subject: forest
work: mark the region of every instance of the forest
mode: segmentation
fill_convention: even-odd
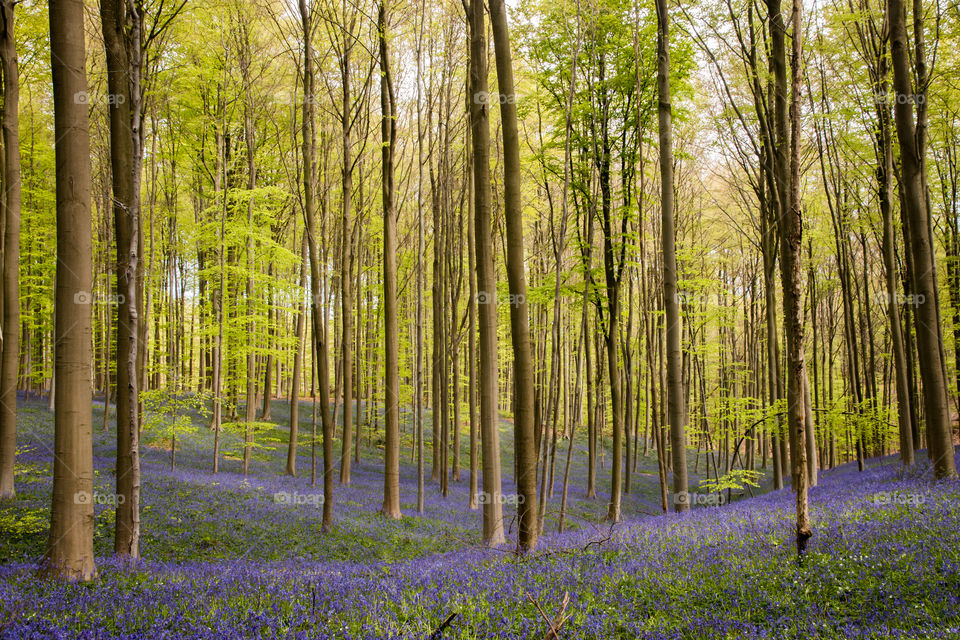
[[[960,4],[951,0],[0,0],[0,639],[237,638],[960,639]]]

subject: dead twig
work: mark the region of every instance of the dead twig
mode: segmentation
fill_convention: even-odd
[[[440,640],[442,637],[443,631],[450,625],[457,615],[455,612],[450,614],[438,628],[429,636],[428,636],[427,640]]]
[[[565,615],[565,611],[569,603],[570,599],[569,592],[565,592],[560,611],[555,620],[550,619],[536,600],[528,593],[527,597],[534,605],[549,626],[549,630],[543,640],[548,640],[552,638],[555,640],[559,640],[559,631],[570,617]]]

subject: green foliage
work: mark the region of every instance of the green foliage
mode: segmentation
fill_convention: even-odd
[[[174,439],[197,432],[194,416],[203,419],[208,417],[210,413],[207,407],[209,398],[207,394],[199,394],[180,391],[170,391],[163,389],[153,389],[140,392],[140,398],[143,404],[143,416],[141,428],[145,436],[145,444],[161,444],[172,446]]]
[[[736,491],[741,491],[747,486],[755,488],[759,488],[759,481],[763,474],[761,471],[746,469],[732,469],[730,472],[716,479],[709,479],[701,480],[700,487],[712,492],[718,493],[731,490]]]

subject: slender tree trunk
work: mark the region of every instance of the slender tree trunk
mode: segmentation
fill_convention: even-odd
[[[669,43],[669,17],[666,0],[656,0],[658,26],[658,65],[657,82],[659,101],[658,111],[661,185],[661,222],[663,263],[663,291],[667,330],[667,398],[673,468],[674,507],[678,511],[686,511],[689,507],[687,496],[688,487],[684,414],[684,403],[681,373],[680,323],[677,288],[677,269],[674,224],[674,192],[672,138],[672,119],[669,78],[670,74]]]
[[[265,360],[261,412],[261,420],[265,422],[272,420],[273,374],[275,366],[273,350],[275,346],[274,336],[276,323],[272,283],[267,289],[267,319],[266,346],[267,352]],[[272,281],[274,276],[273,271],[274,267],[272,263],[268,265],[267,276]]]
[[[799,151],[800,127],[800,94],[802,83],[801,0],[793,0],[793,23],[791,64],[792,78],[791,96],[788,115],[786,109],[786,82],[784,42],[785,26],[779,0],[771,0],[769,4],[772,29],[781,36],[773,41],[772,56],[775,61],[776,82],[778,95],[775,107],[776,128],[778,134],[777,157],[777,171],[781,236],[780,258],[784,320],[787,345],[787,414],[791,437],[791,469],[796,497],[796,539],[798,559],[802,560],[811,533],[808,510],[808,491],[806,437],[804,337],[803,308],[801,285],[802,218],[799,197],[800,166]],[[788,170],[785,159],[789,148],[790,152]]]
[[[296,463],[299,432],[299,412],[301,379],[302,375],[304,343],[306,330],[306,320],[307,308],[305,304],[301,304],[298,311],[296,324],[297,342],[295,347],[290,396],[290,419],[286,469],[286,473],[291,476],[296,476]],[[301,243],[301,271],[298,292],[302,292],[306,286],[308,263],[308,236],[305,228]]]
[[[470,111],[474,180],[474,216],[478,288],[480,373],[479,382],[483,493],[480,497],[483,505],[483,542],[490,547],[505,543],[501,499],[501,477],[499,443],[498,384],[497,309],[493,246],[493,228],[490,201],[491,196],[489,166],[489,117],[487,99],[487,45],[484,21],[484,3],[480,0],[470,0],[468,17],[470,24],[470,82],[472,101]]]
[[[881,104],[877,107],[878,121],[877,125],[878,159],[877,175],[878,193],[883,225],[882,250],[885,273],[885,291],[887,299],[887,310],[894,361],[895,390],[897,396],[901,462],[908,467],[914,465],[914,454],[910,408],[910,395],[905,348],[898,308],[897,270],[895,252],[895,236],[893,222],[892,191],[893,158],[890,115],[888,106]],[[886,46],[884,42],[878,62],[878,95],[887,95],[889,86],[887,65]]]
[[[256,188],[257,171],[255,162],[256,146],[254,125],[253,102],[250,69],[252,54],[248,38],[245,38],[240,55],[240,62],[244,95],[244,108],[243,112],[245,145],[247,166],[247,190],[249,191],[247,203],[247,235],[245,244],[246,278],[245,297],[246,317],[246,384],[245,397],[243,474],[247,475],[249,471],[254,443],[254,423],[256,419],[256,372],[255,339],[256,327],[254,319],[254,251],[253,243],[254,221],[254,201],[253,192]]]
[[[384,497],[381,512],[386,517],[396,519],[401,517],[399,497],[399,408],[400,398],[397,308],[397,264],[396,216],[393,203],[394,177],[393,167],[396,135],[394,96],[389,60],[387,33],[389,18],[387,0],[381,0],[378,23],[381,78],[380,88],[381,96],[382,171],[383,231],[383,291],[385,342],[385,429],[386,433],[384,453]]]
[[[140,237],[140,175],[141,139],[140,129],[141,17],[134,6],[115,0],[104,0],[101,4],[101,15],[108,70],[108,86],[111,97],[110,113],[111,164],[113,181],[113,204],[117,250],[118,325],[117,330],[117,449],[116,478],[117,494],[124,497],[116,506],[115,553],[133,558],[139,557],[139,498],[140,488],[138,402],[138,344],[140,329],[139,309],[140,289],[138,280]]]
[[[582,410],[581,404],[582,398],[582,381],[581,374],[583,361],[581,355],[583,351],[580,347],[584,345],[586,336],[588,307],[584,304],[581,314],[581,327],[576,354],[576,365],[575,382],[572,402],[570,402],[571,416],[569,421],[570,427],[568,435],[568,443],[561,494],[561,501],[558,519],[558,532],[562,533],[564,528],[569,484],[569,475],[577,424],[581,420]]]
[[[524,254],[519,135],[511,48],[504,0],[490,0],[489,6],[495,50],[503,135],[505,216],[507,229],[507,267],[510,296],[511,335],[514,355],[514,386],[516,412],[514,418],[514,453],[517,464],[518,511],[519,527],[517,550],[521,553],[534,550],[538,537],[536,470],[537,459],[535,442],[533,368],[530,343],[526,280],[524,273]]]
[[[223,393],[224,343],[226,312],[224,308],[224,302],[226,294],[226,274],[225,270],[226,250],[226,222],[227,212],[226,181],[229,147],[223,135],[218,135],[218,153],[219,165],[216,180],[221,182],[218,186],[222,187],[222,209],[220,213],[218,262],[219,270],[219,284],[214,296],[213,312],[218,324],[213,360],[213,414],[212,421],[214,433],[214,450],[213,473],[217,475],[219,468],[220,436],[222,423],[223,401]]]
[[[322,532],[332,531],[333,485],[333,434],[334,426],[329,407],[329,375],[328,338],[323,320],[325,298],[320,294],[321,267],[316,230],[315,212],[317,172],[316,167],[316,141],[314,108],[315,104],[312,39],[313,17],[307,5],[307,0],[299,0],[299,9],[304,40],[304,87],[302,136],[304,165],[304,205],[311,271],[311,291],[312,333],[316,352],[318,387],[316,395],[320,397],[324,468],[323,472],[324,498],[322,521]],[[349,449],[345,447],[346,456],[349,460]]]
[[[350,56],[353,45],[353,19],[348,17],[345,9],[342,20],[350,22],[349,27],[344,26],[343,56],[340,62],[341,68],[342,96],[341,112],[342,134],[341,233],[341,329],[340,360],[343,404],[341,465],[339,475],[340,483],[349,485],[351,481],[351,463],[353,404],[353,374],[352,351],[353,329],[352,306],[352,271],[353,255],[351,203],[353,188],[352,130],[351,65]]]
[[[468,262],[468,364],[469,371],[468,380],[468,396],[470,439],[470,471],[468,507],[472,510],[478,509],[479,451],[480,441],[477,400],[478,373],[477,368],[477,285],[475,226],[473,222],[475,218],[475,189],[472,150],[472,129],[468,127],[466,132],[467,140],[467,156],[465,160],[466,179],[468,183],[468,203],[469,217],[467,226]],[[469,90],[470,78],[467,77],[467,101],[466,108],[469,113],[473,99]],[[467,44],[470,45],[470,21],[467,20]],[[422,267],[418,272],[418,281],[421,276]],[[418,304],[421,304],[420,292],[418,294]]]
[[[424,464],[423,419],[424,410],[423,393],[423,347],[424,341],[423,330],[424,316],[423,291],[424,249],[423,200],[424,182],[423,178],[425,158],[424,149],[424,132],[422,126],[422,49],[424,18],[421,13],[416,49],[417,77],[418,182],[417,189],[417,267],[416,280],[417,284],[416,303],[416,350],[415,361],[416,383],[416,434],[417,480],[417,512],[423,515],[425,494],[424,479]]]

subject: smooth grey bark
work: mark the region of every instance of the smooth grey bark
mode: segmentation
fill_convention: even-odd
[[[306,304],[301,304],[297,312],[296,330],[297,342],[295,347],[290,394],[290,410],[289,435],[286,468],[287,475],[297,476],[296,462],[299,434],[299,415],[300,393],[303,363],[304,342],[306,333],[306,320],[307,308]],[[306,287],[308,267],[308,236],[305,228],[301,242],[301,259],[300,276],[298,290],[303,291]]]
[[[501,500],[501,471],[499,450],[497,308],[493,247],[493,228],[490,202],[491,196],[489,166],[490,162],[487,63],[487,46],[484,15],[484,4],[482,0],[470,0],[466,6],[470,29],[470,93],[472,100],[470,111],[474,180],[474,216],[479,317],[479,343],[480,365],[479,383],[482,466],[483,543],[489,546],[499,546],[505,542]]]
[[[536,547],[538,536],[537,478],[536,474],[537,458],[535,439],[533,366],[530,342],[526,279],[524,273],[524,252],[519,135],[512,56],[504,0],[489,0],[490,16],[495,48],[498,85],[500,95],[501,125],[504,160],[504,201],[507,232],[507,270],[510,298],[511,337],[514,357],[514,381],[515,405],[514,428],[514,453],[517,467],[518,509],[519,526],[517,548],[520,553],[531,551]]]
[[[914,315],[929,451],[937,478],[957,476],[955,464],[946,381],[943,368],[940,309],[936,284],[936,271],[925,188],[923,150],[917,139],[918,134],[912,106],[916,95],[911,85],[910,55],[908,50],[903,0],[887,0],[887,14],[891,35],[891,57],[895,100],[894,118],[900,150],[902,187],[904,192],[904,216],[910,239],[908,255],[913,265],[915,296],[922,296],[923,303],[915,306]]]
[[[334,426],[329,404],[329,366],[328,341],[323,304],[325,298],[321,292],[321,266],[316,229],[316,196],[317,180],[314,79],[312,38],[314,25],[313,15],[307,4],[307,0],[299,0],[298,4],[304,43],[304,87],[302,135],[304,170],[304,208],[310,265],[312,337],[318,380],[314,398],[319,394],[322,431],[324,499],[321,530],[326,533],[333,529],[332,511],[334,499],[333,436]],[[348,459],[350,449],[345,449]]]
[[[394,92],[390,70],[387,31],[389,20],[387,0],[381,0],[378,18],[380,69],[382,156],[383,256],[383,290],[385,341],[385,431],[384,458],[384,495],[381,513],[388,518],[397,519],[401,517],[399,494],[399,406],[400,400],[398,328],[397,315],[397,265],[396,212],[394,208],[394,158],[396,131]]]
[[[677,512],[685,511],[690,507],[686,498],[688,487],[684,414],[684,402],[681,367],[680,323],[677,287],[677,270],[674,223],[674,196],[671,100],[670,96],[669,17],[666,0],[656,0],[658,27],[657,49],[658,61],[657,83],[658,91],[658,122],[660,153],[661,193],[661,222],[663,265],[663,297],[666,320],[667,398],[673,478],[674,507]]]
[[[140,40],[142,17],[136,6],[117,0],[101,0],[100,8],[108,75],[111,159],[113,186],[113,208],[117,253],[116,266],[118,301],[117,346],[117,437],[116,480],[117,494],[125,497],[117,503],[114,553],[139,558],[139,504],[140,482],[139,455],[139,392],[138,357],[141,326],[139,314],[141,293],[138,272],[140,268],[140,181],[142,148],[140,126],[142,109],[140,90],[143,53]]]
[[[11,0],[1,0],[0,5],[0,70],[3,82],[2,127],[3,144],[2,197],[2,255],[2,329],[0,333],[0,345],[2,352],[0,363],[0,500],[15,498],[14,468],[15,464],[17,407],[16,402],[20,357],[20,294],[19,283],[21,195],[19,134],[19,74],[14,27],[15,3]]]
[[[91,176],[88,105],[76,98],[87,91],[84,34],[84,8],[81,0],[49,0],[52,79],[53,83],[56,184],[57,254],[54,337],[56,342],[54,369],[56,385],[53,485],[49,533],[42,572],[69,580],[89,581],[96,576],[93,547],[94,529],[92,435],[91,305],[83,303],[92,290]]]

